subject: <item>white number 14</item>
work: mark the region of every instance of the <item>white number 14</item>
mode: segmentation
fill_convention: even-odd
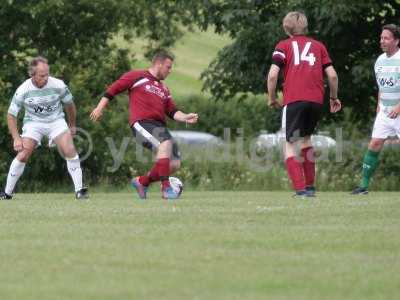
[[[316,60],[316,59],[313,53],[308,53],[309,50],[311,45],[311,42],[307,42],[306,44],[300,55],[299,47],[297,41],[292,41],[292,43],[294,54],[294,63],[295,65],[299,65],[300,64],[300,60],[303,61],[308,61],[309,63],[309,65],[313,66]]]

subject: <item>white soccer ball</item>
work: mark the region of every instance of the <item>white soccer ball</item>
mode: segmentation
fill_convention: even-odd
[[[183,189],[183,184],[181,180],[179,178],[175,177],[169,177],[169,180],[171,188],[179,195],[182,193]]]

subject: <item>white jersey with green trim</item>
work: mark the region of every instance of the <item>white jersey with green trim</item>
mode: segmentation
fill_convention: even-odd
[[[34,85],[31,78],[27,80],[18,87],[11,101],[8,111],[8,113],[16,117],[23,106],[25,111],[24,124],[31,121],[48,123],[59,119],[64,118],[63,104],[73,103],[73,97],[65,83],[62,80],[49,76],[47,83],[43,87],[39,88]]]
[[[386,53],[381,54],[376,61],[374,69],[380,95],[380,101],[379,103],[381,111],[387,114],[391,111],[394,106],[400,103],[400,49],[393,56],[388,57]]]

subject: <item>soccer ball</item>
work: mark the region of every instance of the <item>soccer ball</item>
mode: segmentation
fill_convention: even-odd
[[[172,189],[179,195],[182,193],[183,189],[183,184],[181,180],[179,178],[175,177],[169,177],[169,182]]]

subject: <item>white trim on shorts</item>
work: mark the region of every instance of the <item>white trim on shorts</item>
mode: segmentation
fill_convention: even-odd
[[[285,139],[286,139],[286,118],[287,106],[286,104],[283,108],[282,112],[281,129],[281,130],[283,134]]]
[[[153,147],[158,148],[160,144],[160,142],[149,132],[143,127],[138,123],[140,122],[135,122],[133,126],[135,129],[136,130],[150,142],[153,146]]]

